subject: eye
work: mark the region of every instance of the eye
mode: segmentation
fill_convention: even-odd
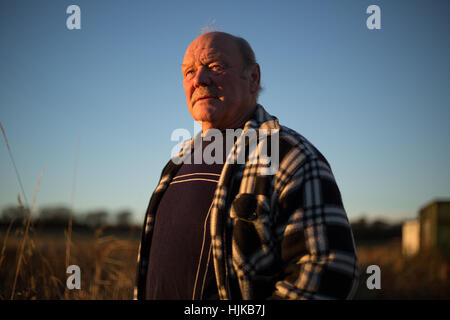
[[[224,69],[222,65],[216,64],[212,64],[214,65],[210,65],[210,69],[215,72],[222,72]]]

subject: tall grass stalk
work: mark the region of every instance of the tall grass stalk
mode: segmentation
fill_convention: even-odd
[[[17,280],[19,274],[24,252],[25,245],[27,241],[29,228],[30,228],[32,216],[34,210],[37,194],[39,190],[40,183],[46,169],[45,166],[41,173],[37,183],[33,198],[32,206],[29,213],[26,226],[25,231],[20,248],[17,265],[16,271],[14,279],[13,288],[11,294],[11,298],[9,299],[13,300],[14,298]],[[23,209],[23,206],[20,198],[20,194],[18,195],[19,207]]]
[[[6,246],[10,231],[13,224],[15,220],[15,217],[13,217],[10,222],[3,241],[2,249],[0,255],[0,270],[2,264],[5,259],[6,255],[5,254]]]
[[[70,264],[70,259],[72,242],[71,237],[72,239],[72,226],[73,214],[76,184],[77,169],[79,149],[80,142],[80,138],[78,137],[75,159],[74,169],[72,183],[71,201],[69,218],[67,231],[66,234],[66,258],[65,262],[66,270]],[[68,299],[69,297],[67,289],[65,291],[65,296],[64,294],[65,299]]]
[[[1,123],[0,124],[0,128],[2,132],[5,142],[7,149],[13,165],[17,179],[25,201],[25,203],[27,206],[28,209],[29,207],[28,202],[23,186],[22,181],[15,162],[12,152],[9,145],[5,130],[4,129]]]

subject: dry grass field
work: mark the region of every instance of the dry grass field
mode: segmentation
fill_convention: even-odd
[[[57,235],[40,234],[31,228],[25,244],[23,241],[24,227],[13,232],[0,234],[1,251],[0,256],[0,299],[85,299],[89,300],[104,299],[132,299],[135,276],[138,242],[136,234],[132,237],[119,237],[103,234],[100,228],[94,234],[81,236],[73,232],[71,251],[69,264],[79,265],[81,270],[81,290],[66,290],[66,280],[69,275],[65,273],[66,267],[66,238],[63,234]],[[422,254],[410,259],[402,258],[400,242],[396,239],[382,246],[358,247],[358,255],[360,263],[360,277],[355,299],[450,299],[449,265],[436,253]],[[366,284],[367,277],[366,268],[372,264],[379,265],[381,270],[381,290],[368,290]],[[22,242],[24,246],[20,270],[17,269]],[[18,274],[15,288],[14,283],[16,272]]]
[[[0,265],[0,299],[72,299],[95,300],[100,299],[125,300],[133,298],[133,289],[135,277],[137,252],[139,241],[102,235],[101,230],[97,230],[93,236],[78,236],[73,233],[69,265],[74,264],[79,266],[81,271],[81,290],[67,290],[66,281],[70,274],[66,274],[66,238],[62,235],[37,235],[31,232],[24,247],[22,260],[15,287],[14,282],[23,237],[20,233],[11,235],[6,239],[4,233],[0,238],[2,246]]]
[[[413,257],[406,257],[402,255],[400,239],[396,239],[380,246],[371,246],[367,247],[357,246],[358,255],[360,266],[359,286],[354,299],[450,299],[450,264],[437,252],[422,252]],[[381,290],[371,290],[367,289],[366,282],[370,274],[366,273],[367,267],[373,264],[379,266],[381,271]]]

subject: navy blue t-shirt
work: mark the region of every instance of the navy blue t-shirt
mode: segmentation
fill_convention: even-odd
[[[207,164],[203,161],[199,164],[194,164],[194,156],[191,155],[191,164],[183,164],[180,168],[162,197],[156,213],[155,222],[150,251],[146,288],[146,299],[153,299],[187,300],[194,299],[219,299],[214,272],[209,223],[211,218],[209,212],[215,190],[224,164]],[[203,149],[209,143],[203,141]]]

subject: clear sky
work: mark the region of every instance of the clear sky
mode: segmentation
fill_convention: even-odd
[[[434,198],[450,198],[450,36],[450,1],[380,1],[376,0],[328,1],[269,1],[265,0],[215,1],[132,1],[72,0],[44,1],[0,0],[0,120],[5,130],[30,203],[42,168],[46,167],[37,198],[37,207],[70,203],[77,142],[80,137],[74,210],[81,213],[95,209],[105,209],[113,213],[121,209],[130,209],[141,224],[151,194],[176,142],[169,139],[173,130],[184,127],[193,133],[194,125],[188,112],[182,84],[181,64],[186,47],[207,26],[247,38],[261,66],[263,90],[259,102],[283,124],[297,131],[313,143],[329,161],[341,191],[349,218],[354,219],[364,214],[370,217],[415,218],[419,208]],[[0,208],[16,203],[20,190],[3,138],[0,142]],[[381,7],[381,30],[368,30],[366,8],[373,3]],[[75,4],[81,8],[81,30],[67,30],[67,6]]]

